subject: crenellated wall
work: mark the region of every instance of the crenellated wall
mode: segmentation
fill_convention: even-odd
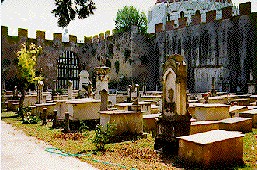
[[[250,81],[250,72],[256,69],[253,63],[257,64],[256,57],[256,33],[257,29],[255,21],[250,19],[257,17],[256,13],[251,13],[251,3],[245,3],[240,5],[240,13],[241,15],[232,17],[232,8],[228,7],[222,9],[222,19],[216,21],[216,11],[210,11],[206,13],[206,23],[199,23],[200,16],[196,14],[192,17],[195,22],[188,26],[182,24],[177,28],[162,30],[162,24],[156,25],[156,30],[161,30],[156,35],[160,53],[161,59],[160,63],[165,61],[164,56],[173,54],[174,53],[182,54],[186,58],[188,66],[188,89],[192,92],[204,92],[211,89],[212,77],[215,77],[215,86],[217,90],[224,91],[228,90],[232,92],[242,91],[247,92],[248,84]],[[166,55],[164,46],[165,42],[167,45]],[[256,80],[256,73],[255,75],[255,82]]]
[[[43,47],[43,53],[37,58],[37,69],[42,68],[45,79],[45,83],[48,88],[54,89],[54,80],[57,80],[57,61],[64,51],[72,51],[78,59],[78,70],[86,69],[93,80],[93,68],[107,62],[110,67],[110,81],[114,81],[119,82],[119,86],[123,86],[121,77],[125,77],[141,85],[146,82],[147,86],[147,90],[155,90],[156,85],[161,88],[162,74],[162,66],[165,61],[165,56],[177,53],[185,56],[188,68],[188,89],[192,92],[204,92],[211,89],[212,77],[215,77],[215,89],[224,91],[228,90],[232,92],[241,91],[247,92],[247,83],[251,82],[256,82],[257,78],[257,13],[251,13],[251,3],[245,3],[239,5],[240,15],[233,16],[231,7],[222,8],[222,19],[216,20],[216,11],[210,11],[206,13],[206,22],[202,22],[199,10],[192,16],[190,25],[186,25],[188,18],[184,17],[179,18],[179,23],[176,27],[174,21],[167,21],[165,32],[162,24],[157,24],[155,28],[156,32],[155,34],[142,35],[137,32],[137,28],[133,27],[131,32],[119,34],[110,35],[110,30],[91,37],[84,37],[84,43],[77,43],[77,37],[73,35],[69,35],[69,42],[62,42],[62,33],[53,33],[53,40],[46,40],[44,31],[36,31],[36,39],[28,38],[28,30],[20,28],[18,30],[18,36],[9,36],[7,27],[1,26],[2,35],[1,39],[2,45],[2,85],[5,84],[11,91],[15,83],[17,71],[15,66],[16,58],[16,53],[20,48],[21,42],[34,43]],[[249,80],[251,72],[253,76],[253,80]],[[119,65],[119,71],[116,70],[117,62]]]

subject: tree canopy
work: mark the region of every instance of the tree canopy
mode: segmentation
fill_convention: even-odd
[[[19,104],[19,110],[21,111],[23,106],[23,102],[25,97],[25,92],[29,86],[31,84],[36,82],[34,81],[39,81],[43,79],[42,77],[36,77],[36,61],[37,57],[40,53],[42,49],[34,44],[30,44],[28,48],[27,49],[26,44],[22,44],[21,50],[17,52],[18,61],[17,66],[18,70],[18,74],[19,84],[18,88],[19,88],[21,92],[21,96]]]
[[[94,14],[94,9],[96,9],[95,3],[91,0],[55,0],[55,2],[56,8],[51,12],[58,18],[58,22],[57,22],[59,27],[66,27],[71,21],[75,19],[76,15],[77,15],[79,19],[84,19],[88,17],[93,14]]]
[[[144,12],[141,12],[132,6],[126,6],[122,9],[118,10],[117,15],[115,21],[116,31],[119,33],[129,31],[131,30],[131,26],[138,26],[138,29],[140,33],[146,33],[147,29],[147,20],[146,16]]]
[[[69,25],[70,22],[76,18],[76,16],[80,19],[84,19],[94,14],[94,9],[96,9],[95,3],[91,0],[55,0],[55,4],[56,8],[52,10],[52,12],[58,19],[57,23],[59,27],[63,27],[63,28]],[[1,0],[1,3],[5,2],[3,1],[5,0]]]

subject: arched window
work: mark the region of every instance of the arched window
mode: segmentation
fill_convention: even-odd
[[[79,84],[78,65],[78,60],[74,52],[70,51],[64,51],[60,56],[57,62],[57,80],[58,80],[57,84],[57,88],[60,89],[65,89],[68,87],[67,84],[68,80],[71,80],[73,83],[73,89],[78,89]]]

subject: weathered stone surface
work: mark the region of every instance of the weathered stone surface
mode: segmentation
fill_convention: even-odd
[[[206,132],[195,134],[194,135],[186,136],[179,137],[179,152],[178,152],[180,159],[184,159],[187,163],[191,163],[191,165],[198,164],[204,168],[221,165],[224,167],[228,167],[225,165],[230,165],[236,163],[243,162],[243,137],[244,135],[239,132],[234,132],[222,130],[214,130]]]
[[[229,105],[221,104],[202,104],[200,105],[196,105],[195,108],[195,112],[194,117],[195,117],[197,121],[210,121],[221,120],[226,118],[230,118],[229,111],[230,106]]]
[[[245,118],[252,118],[252,124],[255,129],[257,126],[257,109],[253,109],[251,110],[250,110],[242,112],[239,113],[239,116]]]
[[[107,123],[113,123],[117,125],[117,128],[116,135],[121,135],[125,133],[134,134],[142,134],[143,132],[143,114],[140,112],[132,111],[118,110],[115,110],[111,111],[100,111],[100,124],[106,127]]]
[[[190,129],[190,135],[200,133],[207,132],[213,130],[218,130],[219,128],[219,121],[198,121],[194,122],[191,122]]]
[[[219,129],[221,130],[234,131],[238,131],[242,132],[247,133],[252,131],[252,119],[250,118],[245,118],[236,117],[232,118],[229,118],[221,120],[219,124]]]

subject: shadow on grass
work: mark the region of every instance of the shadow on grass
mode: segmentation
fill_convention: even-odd
[[[223,170],[234,170],[243,168],[247,168],[247,166],[242,161],[240,162],[226,162],[218,163],[214,165],[206,166],[204,164],[200,164],[192,161],[190,160],[181,160],[176,154],[172,154],[162,153],[160,155],[161,160],[166,164],[172,165],[173,167],[180,168],[187,170],[196,169],[205,170],[218,170],[216,169]]]

